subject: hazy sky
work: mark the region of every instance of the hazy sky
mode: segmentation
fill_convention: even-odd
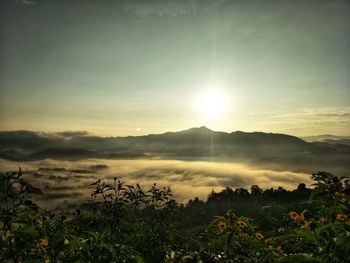
[[[230,131],[234,130],[279,132],[300,135],[331,133],[341,135],[350,134],[350,1],[334,0],[292,0],[240,0],[180,0],[176,1],[158,0],[56,0],[2,0],[1,4],[0,87],[0,130],[27,129],[41,131],[86,130],[101,135],[120,135],[154,133],[178,130],[204,125],[215,130]],[[210,99],[218,94],[219,99],[212,105]],[[198,101],[202,101],[202,108],[198,110]]]

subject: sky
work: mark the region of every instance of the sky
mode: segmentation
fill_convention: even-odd
[[[350,1],[338,0],[306,0],[302,1],[272,0],[216,0],[130,0],[126,1],[100,0],[2,0],[1,4],[0,67],[0,130],[16,130],[53,131],[82,130],[104,136],[119,136],[158,133],[181,130],[204,125],[214,130],[227,131],[259,131],[285,133],[300,136],[323,134],[350,135]]]

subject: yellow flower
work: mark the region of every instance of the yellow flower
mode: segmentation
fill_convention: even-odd
[[[48,246],[48,244],[49,242],[47,238],[41,238],[43,239],[39,239],[39,243],[43,246]]]
[[[319,219],[319,221],[320,223],[324,223],[325,221],[325,217],[321,216]]]
[[[264,238],[264,236],[262,232],[256,232],[255,234],[256,238],[260,240]]]
[[[247,223],[246,222],[242,220],[238,220],[237,223],[238,226],[242,228],[243,228],[247,226]]]
[[[341,214],[340,213],[336,215],[336,220],[341,221],[345,222],[344,221],[346,220],[347,216],[343,214]]]
[[[228,223],[224,220],[220,220],[217,225],[219,232],[223,232],[224,231],[228,228]]]
[[[306,229],[310,228],[309,227],[309,222],[305,220],[304,219],[302,226],[301,224],[301,228]]]
[[[297,212],[293,211],[291,211],[290,213],[289,211],[289,216],[290,216],[292,220],[296,221],[299,220],[300,216]]]
[[[276,252],[281,253],[283,252],[283,249],[281,245],[279,245],[278,247],[277,245]]]

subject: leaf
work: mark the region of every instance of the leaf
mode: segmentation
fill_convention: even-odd
[[[136,263],[144,263],[144,261],[142,257],[137,255],[138,256],[134,256],[134,258],[136,261]]]

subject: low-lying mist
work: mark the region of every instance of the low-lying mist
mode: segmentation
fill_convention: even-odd
[[[0,159],[1,172],[13,171],[17,170],[19,166],[23,169],[24,175],[29,181],[43,190],[44,196],[35,198],[39,204],[47,208],[65,207],[89,200],[91,191],[88,185],[99,179],[112,183],[114,176],[130,185],[138,183],[143,187],[148,187],[155,183],[160,187],[166,187],[170,186],[176,199],[181,202],[185,202],[191,198],[198,197],[205,200],[211,191],[220,191],[226,187],[236,188],[241,187],[248,188],[255,184],[264,189],[282,187],[289,189],[295,188],[301,182],[311,184],[310,174],[287,171],[279,171],[263,169],[239,163],[230,163],[195,161],[159,160],[100,160],[66,161],[48,160],[20,163]]]

